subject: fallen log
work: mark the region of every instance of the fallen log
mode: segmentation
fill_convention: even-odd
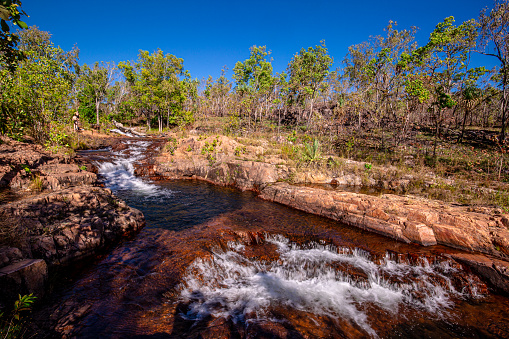
[[[114,120],[112,121],[117,130],[114,129],[110,131],[118,133],[118,131],[123,132],[119,134],[130,135],[128,134],[136,136],[144,137],[147,135],[145,134],[137,131],[133,128],[130,128],[123,126],[124,125]]]

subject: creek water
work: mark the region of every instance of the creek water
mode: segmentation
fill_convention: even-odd
[[[147,225],[136,238],[124,242],[77,275],[74,280],[54,293],[47,305],[36,313],[43,334],[75,337],[204,338],[456,338],[509,337],[509,299],[495,293],[478,277],[449,256],[460,251],[440,246],[424,247],[403,243],[258,199],[253,193],[215,186],[199,181],[154,181],[134,174],[150,172],[151,155],[160,146],[152,141],[127,139],[121,149],[81,154],[95,162],[104,184],[131,206],[140,209],[146,217]]]

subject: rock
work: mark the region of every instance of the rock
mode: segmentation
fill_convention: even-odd
[[[385,195],[381,197],[370,196],[351,192],[323,190],[315,188],[292,186],[286,183],[276,183],[263,188],[259,197],[263,199],[276,202],[307,212],[323,216],[400,240],[406,242],[414,242],[425,246],[441,244],[470,251],[477,251],[501,257],[509,255],[509,231],[503,225],[503,215],[490,215],[470,212],[465,208],[419,199],[414,199],[393,195]]]
[[[0,268],[1,268],[8,265],[8,264],[13,263],[22,259],[23,257],[22,253],[19,248],[12,247],[2,246],[4,247],[0,247]]]
[[[80,186],[43,194],[34,197],[0,205],[0,220],[12,220],[11,224],[19,226],[16,230],[20,235],[18,239],[18,251],[22,252],[24,258],[33,258],[44,259],[50,265],[62,264],[94,253],[98,250],[112,245],[122,238],[137,233],[145,224],[143,214],[139,211],[123,204],[112,194],[111,190],[89,186]],[[0,252],[0,261],[5,265],[11,263],[19,257]]]
[[[44,293],[44,289],[48,274],[47,266],[44,260],[38,259],[26,259],[0,269],[0,292],[0,309],[11,306],[18,297],[18,295],[23,295],[32,293],[38,297],[42,297]]]
[[[482,255],[470,254],[454,254],[450,255],[453,259],[468,266],[477,274],[481,276],[496,289],[509,294],[509,262],[487,257]]]

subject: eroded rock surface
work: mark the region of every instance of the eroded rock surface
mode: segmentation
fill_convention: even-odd
[[[6,188],[7,187],[20,190],[56,190],[77,185],[89,185],[95,183],[97,179],[96,174],[86,171],[87,167],[75,159],[69,156],[60,154],[52,154],[39,145],[23,143],[4,137],[0,137],[0,188]]]
[[[493,214],[488,211],[474,212],[470,209],[445,203],[418,198],[392,195],[373,196],[350,192],[293,186],[283,182],[291,176],[299,176],[302,182],[325,182],[332,179],[319,174],[313,175],[306,171],[298,173],[269,156],[263,158],[264,162],[250,160],[243,155],[258,156],[264,153],[262,146],[244,146],[224,136],[209,137],[204,139],[193,136],[173,145],[169,151],[156,158],[154,173],[169,178],[195,178],[209,181],[216,184],[233,186],[243,190],[253,190],[259,192],[261,198],[287,205],[300,210],[330,218],[406,242],[412,242],[427,246],[441,244],[465,250],[481,252],[501,257],[509,257],[509,217],[501,214]],[[357,186],[356,178],[347,178],[335,178],[335,184],[344,182]]]
[[[3,293],[9,286],[10,296],[34,292],[40,296],[40,288],[28,288],[44,284],[44,279],[37,278],[42,269],[33,270],[19,264],[29,260],[44,260],[44,267],[69,264],[78,259],[91,255],[116,243],[122,238],[136,233],[144,226],[145,222],[142,212],[128,206],[112,194],[111,190],[93,186],[97,180],[97,175],[86,170],[93,167],[69,156],[51,154],[38,145],[27,144],[1,137],[0,150],[0,187],[20,193],[13,197],[9,195],[0,199],[0,267],[9,272],[0,281],[0,289]],[[8,295],[0,294],[0,307],[13,304]],[[13,286],[19,287],[15,292]]]
[[[19,237],[12,240],[12,246],[0,248],[0,258],[13,258],[13,248],[18,248],[24,258],[42,258],[50,265],[64,264],[71,260],[83,257],[117,241],[124,236],[137,232],[144,224],[144,219],[141,212],[126,205],[112,194],[111,190],[98,187],[82,186],[40,195],[30,198],[6,204],[0,206],[0,217],[3,229],[12,228]]]

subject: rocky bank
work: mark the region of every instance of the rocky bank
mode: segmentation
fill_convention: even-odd
[[[482,253],[492,258],[481,256],[479,260],[464,260],[465,263],[470,264],[485,276],[494,275],[490,280],[494,280],[504,290],[509,291],[509,225],[509,216],[493,209],[458,206],[438,201],[432,201],[417,197],[382,194],[375,196],[339,190],[331,190],[291,185],[287,181],[304,183],[357,184],[358,178],[338,173],[332,177],[306,169],[299,170],[289,167],[277,155],[259,156],[264,153],[263,147],[244,146],[229,138],[222,136],[202,137],[192,136],[179,142],[171,141],[163,153],[155,159],[154,174],[168,178],[178,179],[193,178],[207,181],[220,185],[231,186],[244,190],[252,190],[257,192],[260,198],[279,203],[307,212],[337,220],[349,225],[390,237],[407,243],[411,242],[427,246],[440,244],[475,253]],[[478,269],[480,264],[485,269]]]
[[[124,237],[134,234],[144,226],[145,222],[142,212],[128,206],[112,194],[111,190],[96,186],[97,175],[87,170],[93,167],[76,157],[52,154],[39,145],[23,143],[2,137],[0,147],[0,189],[4,190],[0,198],[0,291],[0,307],[10,305],[18,294],[34,293],[40,296],[43,292],[48,270],[56,266],[68,265],[76,260],[93,255],[100,250],[108,248]]]

